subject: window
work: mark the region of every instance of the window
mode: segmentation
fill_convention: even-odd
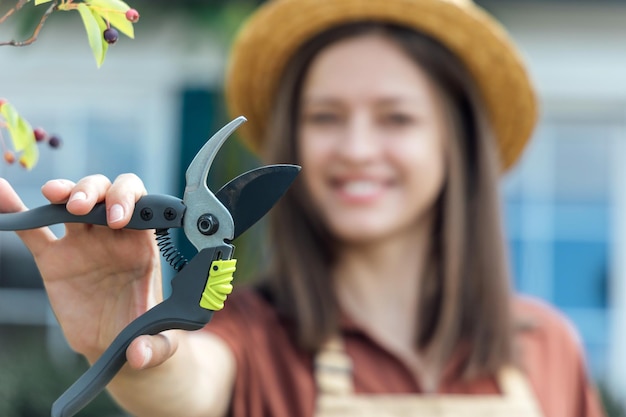
[[[617,166],[626,164],[626,155],[618,152],[619,140],[625,140],[623,116],[567,109],[555,114],[550,114],[541,124],[518,166],[504,179],[503,187],[506,226],[508,230],[515,287],[521,292],[539,297],[556,305],[574,324],[582,336],[591,371],[600,378],[608,369],[609,323],[611,312],[610,292],[613,272],[612,261],[616,190],[615,172]]]

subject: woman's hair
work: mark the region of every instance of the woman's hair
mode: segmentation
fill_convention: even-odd
[[[426,72],[441,97],[450,134],[446,155],[446,182],[438,199],[428,272],[415,283],[421,287],[416,347],[433,366],[436,374],[441,375],[454,355],[463,354],[461,373],[466,377],[493,373],[512,361],[510,294],[506,247],[501,225],[498,189],[500,170],[494,139],[491,134],[483,105],[465,68],[453,54],[433,39],[409,29],[377,22],[361,22],[330,29],[311,40],[294,55],[282,76],[267,133],[268,144],[266,158],[275,163],[298,163],[296,138],[300,96],[307,69],[318,52],[333,42],[351,37],[378,34],[394,42]],[[330,336],[338,331],[339,308],[331,273],[335,261],[336,241],[317,214],[302,182],[298,180],[273,211],[270,227],[273,254],[271,268],[260,283],[281,313],[293,325],[294,337],[302,348],[314,352]]]

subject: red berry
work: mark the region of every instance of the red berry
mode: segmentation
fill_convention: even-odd
[[[115,28],[111,27],[109,28],[108,28],[103,32],[103,36],[105,40],[108,44],[112,44],[116,43],[119,37],[119,33],[118,32]]]
[[[5,151],[3,156],[5,161],[9,164],[13,164],[15,161],[15,157],[14,153],[8,150],[6,151]]]
[[[6,102],[7,104],[7,100],[3,99],[0,98],[0,109]]]
[[[35,140],[38,142],[44,141],[47,136],[47,134],[46,132],[43,128],[40,127],[33,130],[35,138]]]
[[[59,137],[57,136],[51,136],[48,141],[49,146],[53,148],[57,148],[60,147],[61,143],[61,141]]]
[[[132,9],[127,10],[125,15],[127,20],[133,23],[137,22],[139,20],[140,16],[137,10],[130,8]]]

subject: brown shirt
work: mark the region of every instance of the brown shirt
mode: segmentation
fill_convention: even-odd
[[[313,416],[316,390],[313,378],[312,356],[297,349],[287,329],[287,323],[278,316],[270,304],[256,292],[248,289],[237,289],[229,298],[224,309],[216,313],[206,329],[223,338],[233,351],[237,362],[237,373],[231,409],[231,417],[274,417]],[[528,298],[517,298],[515,302],[516,314],[537,324],[518,336],[523,355],[523,367],[545,416],[550,417],[599,417],[605,415],[587,375],[579,341],[574,330],[557,310],[542,302]],[[380,394],[385,393],[420,393],[421,389],[417,380],[401,361],[370,338],[353,324],[345,324],[342,333],[346,349],[354,364],[354,384],[356,393]],[[475,394],[497,394],[498,388],[494,379],[488,378],[463,383],[451,375],[443,381],[440,393]]]

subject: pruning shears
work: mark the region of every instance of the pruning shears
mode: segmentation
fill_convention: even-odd
[[[169,329],[198,330],[210,321],[214,311],[221,309],[232,288],[231,284],[237,261],[232,258],[234,247],[231,242],[266,214],[287,190],[300,170],[299,166],[286,164],[268,165],[248,171],[230,181],[214,194],[207,186],[207,179],[212,162],[221,146],[234,130],[247,120],[241,116],[230,122],[209,139],[193,159],[186,172],[186,184],[183,199],[167,195],[149,194],[139,198],[127,229],[155,229],[158,244],[163,255],[177,271],[171,282],[171,295],[127,325],[118,335],[97,361],[53,403],[51,417],[70,417],[77,413],[101,392],[126,362],[126,350],[132,340],[141,335],[153,335]],[[69,213],[63,204],[50,204],[22,212],[0,214],[0,230],[25,230],[63,223],[83,223],[106,225],[106,213],[104,203],[98,203],[90,213],[80,216]],[[186,237],[199,252],[188,262],[173,246],[167,232],[171,228],[182,228]]]

